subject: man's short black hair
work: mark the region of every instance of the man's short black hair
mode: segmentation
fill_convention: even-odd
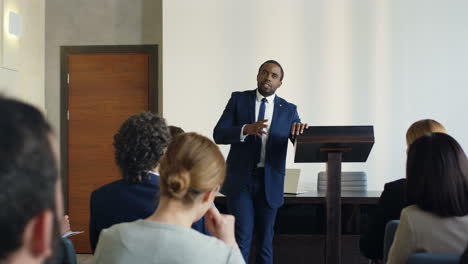
[[[134,115],[127,119],[122,125],[114,137],[115,160],[121,171],[123,178],[130,183],[140,183],[150,178],[148,172],[156,167],[168,144],[171,138],[165,120],[150,112],[145,112],[140,114]]]
[[[57,162],[51,146],[51,129],[41,112],[32,106],[15,100],[0,97],[0,262],[21,247],[24,230],[29,221],[37,215],[47,209],[55,210],[55,186],[58,177]]]
[[[282,67],[279,62],[278,62],[274,60],[268,60],[261,64],[260,68],[259,66],[259,71],[257,72],[261,72],[260,71],[265,64],[270,63],[277,65],[280,69],[281,70],[281,74],[280,81],[282,81],[284,77],[284,71]]]
[[[421,137],[411,144],[408,152],[407,163],[407,172],[406,195],[408,204],[416,204],[420,209],[442,217],[463,216],[468,215],[468,163],[467,158],[463,150],[456,140],[444,133],[435,133]]]

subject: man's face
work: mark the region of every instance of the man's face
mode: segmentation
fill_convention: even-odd
[[[257,76],[257,84],[258,90],[262,95],[266,97],[274,94],[277,89],[283,84],[281,80],[282,75],[280,67],[275,64],[271,63],[265,63],[261,68]]]

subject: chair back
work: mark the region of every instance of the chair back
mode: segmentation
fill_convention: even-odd
[[[395,233],[400,222],[399,220],[392,220],[388,222],[385,229],[384,241],[383,256],[384,263],[387,263],[387,259],[389,251],[394,239]]]
[[[77,262],[75,250],[71,240],[70,240],[66,238],[62,238],[62,240],[64,248],[64,254],[63,263],[66,264],[77,264]]]
[[[419,253],[415,253],[417,254],[412,254],[408,259],[407,264],[458,264],[460,260],[460,255],[448,254],[439,254]]]

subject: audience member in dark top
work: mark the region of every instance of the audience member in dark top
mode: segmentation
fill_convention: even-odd
[[[59,222],[63,215],[63,203],[60,177],[58,177],[58,161],[57,150],[50,127],[42,114],[35,107],[13,100],[0,97],[0,118],[1,122],[0,137],[0,250],[0,263],[20,263],[25,264],[42,263],[56,252],[60,236],[60,227]]]
[[[460,260],[459,264],[468,264],[468,247],[467,247],[460,259]]]
[[[418,138],[410,147],[407,156],[406,173],[406,199],[409,206],[404,208],[400,216],[400,223],[396,231],[393,243],[390,249],[387,264],[393,264],[406,263],[408,258],[411,254],[420,252],[440,254],[462,254],[468,242],[468,161],[465,153],[457,141],[448,135],[440,133],[435,133]]]
[[[403,178],[398,180],[391,182],[385,184],[384,189],[378,202],[376,210],[369,220],[368,230],[362,236],[360,240],[360,248],[363,255],[377,263],[381,262],[383,258],[383,244],[385,228],[386,224],[391,220],[399,219],[402,209],[406,206],[405,197],[405,187],[406,179]],[[407,149],[417,139],[422,136],[435,132],[446,133],[446,129],[437,121],[429,119],[424,119],[413,123],[409,128],[406,134]]]
[[[129,222],[149,217],[155,210],[159,200],[159,185],[158,164],[171,138],[165,120],[149,112],[145,112],[131,117],[124,122],[114,137],[115,160],[121,172],[122,179],[105,185],[92,192],[90,203],[90,239],[92,250],[95,250],[101,230],[122,222]],[[201,232],[206,233],[203,219],[193,224],[193,228]]]
[[[174,138],[161,161],[160,170],[160,202],[154,214],[147,218],[128,223],[117,224],[101,232],[94,260],[96,264],[160,263],[181,264],[208,264],[229,263],[236,264],[245,263],[235,239],[233,216],[220,214],[212,205],[216,194],[225,177],[226,171],[226,166],[224,158],[217,145],[207,138],[195,133],[184,133]],[[213,236],[206,236],[190,228],[191,224],[205,215],[208,228]]]

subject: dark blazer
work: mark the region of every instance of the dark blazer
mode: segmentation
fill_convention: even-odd
[[[360,237],[360,245],[361,253],[368,258],[374,260],[379,260],[383,259],[383,245],[385,229],[386,224],[391,220],[396,220],[400,219],[400,215],[403,208],[407,206],[405,200],[405,187],[406,179],[401,179],[385,184],[384,189],[378,202],[376,209],[369,219],[368,230]]]
[[[99,236],[102,229],[108,228],[115,224],[126,222],[130,222],[148,217],[156,210],[159,200],[159,177],[155,174],[151,174],[151,179],[143,183],[135,184],[130,184],[124,180],[118,180],[103,186],[92,192],[90,203],[90,222],[89,227],[91,247],[94,253],[98,240]],[[207,234],[204,225],[204,220],[203,218],[191,226],[193,228],[203,233]]]
[[[460,262],[458,263],[463,264],[468,264],[468,246],[467,248],[464,252],[460,258]]]
[[[240,142],[241,129],[243,125],[255,122],[255,112],[256,90],[240,92],[233,92],[231,97],[224,111],[215,128],[213,133],[214,139],[217,144],[231,144],[230,151],[227,158],[227,172],[226,179],[220,192],[226,195],[233,195],[246,186],[252,179],[252,172],[255,167],[258,153],[258,137],[253,135],[247,136],[244,142]],[[296,106],[277,96],[275,97],[273,116],[266,148],[265,167],[265,187],[266,200],[269,206],[273,208],[281,206],[283,202],[284,181],[286,156],[291,125],[294,122],[300,122]]]

